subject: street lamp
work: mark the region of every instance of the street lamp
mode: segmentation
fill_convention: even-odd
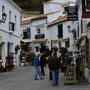
[[[75,27],[72,31],[71,28],[71,26],[69,24],[67,27],[69,33],[73,33],[73,38],[76,39],[76,32]]]
[[[0,24],[3,23],[5,23],[5,21],[7,18],[7,17],[6,13],[3,13],[2,16],[2,20],[0,20]]]

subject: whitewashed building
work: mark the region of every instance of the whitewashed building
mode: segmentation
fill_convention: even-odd
[[[68,32],[68,28],[67,30],[68,25],[72,26],[71,29],[75,29],[74,28],[76,29],[76,22],[74,21],[67,21],[67,13],[65,11],[68,6],[75,6],[75,0],[74,1],[66,0],[54,0],[46,2],[43,3],[44,9],[44,14],[46,13],[55,12],[57,12],[51,15],[46,16],[48,17],[47,20],[48,18],[47,22],[48,20],[47,28],[49,32],[49,39],[52,45],[51,44],[50,47],[51,49],[51,46],[54,47],[56,47],[60,49],[60,47],[67,47],[70,52],[74,51],[75,47],[74,45],[74,41],[73,34]]]
[[[83,66],[84,77],[88,80],[89,80],[90,83],[90,28],[89,30],[90,24],[90,0],[76,0],[76,6],[78,6],[78,15],[77,30],[77,39],[75,43],[76,45],[76,50],[79,50],[80,52],[82,63],[81,63]]]
[[[50,49],[55,46],[58,48],[63,47],[68,46],[68,49],[70,50],[68,51],[73,51],[74,49],[74,45],[73,45],[74,43],[73,38],[73,34],[68,32],[67,27],[69,25],[73,26],[70,28],[73,28],[71,29],[76,28],[75,22],[69,22],[68,24],[67,18],[67,14],[65,12],[65,8],[68,6],[74,6],[75,4],[74,0],[73,2],[69,0],[53,0],[51,1],[43,2],[44,12],[45,13],[40,16],[44,16],[42,15],[47,16],[47,22],[45,28],[47,29],[45,29],[47,33],[45,33],[45,36],[47,36],[49,46],[48,44],[48,46],[46,45]],[[28,26],[27,25],[26,23],[25,25],[25,21],[27,22],[29,20],[31,23],[32,21],[32,19],[28,19],[28,20],[22,20],[21,27],[21,28],[24,27],[22,28],[27,27],[33,27],[31,26],[32,24],[33,23],[28,24]],[[33,28],[34,29],[33,32],[30,28],[31,32],[31,35],[35,37],[35,35],[36,31],[34,27]],[[40,23],[41,19],[37,19],[39,20],[36,20],[35,19],[34,23],[38,23],[36,22],[39,21]],[[31,39],[31,42],[34,38],[31,37],[30,41]],[[63,30],[60,30],[60,26],[62,29]],[[70,45],[69,47],[68,44],[69,42],[70,44]],[[43,25],[43,20],[40,24],[42,23]],[[35,26],[37,24],[33,25]],[[61,34],[62,36],[59,35]],[[24,41],[25,43],[25,38]],[[36,42],[35,44],[37,44]],[[38,24],[39,26],[39,23]]]
[[[15,51],[15,47],[16,45],[20,45],[20,13],[21,9],[12,1],[14,0],[0,0],[0,20],[3,20],[2,19],[2,15],[4,12],[7,16],[7,18],[4,24],[2,21],[1,21],[0,26],[0,53],[3,65],[5,68],[6,58],[7,57],[11,54],[9,53],[13,53],[14,55]],[[17,63],[18,66],[18,62],[20,61],[15,62]]]
[[[40,49],[44,47],[45,50],[46,45],[48,47],[49,46],[48,43],[48,33],[46,25],[47,23],[47,17],[44,15],[40,15],[42,16],[35,17],[31,19],[21,21],[21,25],[22,37],[22,41],[28,43],[28,46],[26,46],[32,50],[33,48],[34,52],[36,52],[40,51]]]

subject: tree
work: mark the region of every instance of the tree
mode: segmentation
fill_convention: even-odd
[[[47,1],[51,1],[49,0],[14,0],[14,2],[16,2],[23,10],[28,11],[41,11],[42,13],[42,9],[43,7],[42,2]]]

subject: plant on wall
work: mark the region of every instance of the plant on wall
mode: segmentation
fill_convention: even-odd
[[[15,51],[17,52],[20,48],[20,46],[18,45],[15,46]]]

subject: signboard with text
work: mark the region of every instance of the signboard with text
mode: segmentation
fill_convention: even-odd
[[[77,21],[78,19],[78,7],[76,6],[68,6],[67,13],[68,21]]]

